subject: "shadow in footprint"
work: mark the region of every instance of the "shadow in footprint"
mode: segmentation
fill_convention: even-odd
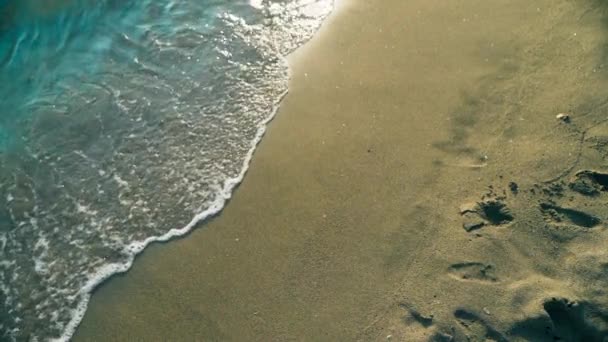
[[[531,341],[561,341],[576,342],[580,341],[599,342],[608,341],[608,315],[600,310],[593,304],[586,302],[572,302],[566,299],[562,299],[552,298],[544,303],[543,307],[547,315],[535,317],[525,320],[514,325],[509,331],[509,335],[518,336]]]
[[[498,226],[505,225],[513,221],[514,218],[506,204],[498,199],[491,199],[476,203],[473,205],[468,204],[463,206],[461,209],[461,214],[463,218],[463,228],[468,232],[482,228],[489,225],[492,226]]]
[[[403,318],[406,322],[411,319],[418,323],[426,328],[430,327],[433,323],[434,316],[431,314],[427,315],[423,314],[419,311],[413,308],[413,306],[405,303],[399,303],[399,307],[408,311],[409,317]]]
[[[546,219],[556,224],[564,223],[569,224],[567,223],[586,228],[593,228],[601,223],[600,219],[592,215],[573,209],[564,208],[548,203],[541,203],[541,210]]]
[[[462,280],[475,280],[485,282],[494,282],[499,281],[494,272],[494,267],[491,265],[478,262],[466,262],[464,263],[460,263],[454,264],[449,267],[449,274],[457,279]]]
[[[479,203],[479,207],[481,211],[481,215],[492,225],[499,225],[506,224],[513,221],[513,217],[510,211],[504,203],[500,201],[496,200],[492,200],[488,201]]]

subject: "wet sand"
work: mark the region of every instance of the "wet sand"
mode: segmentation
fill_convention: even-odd
[[[532,340],[601,341],[608,333],[608,233],[606,229],[608,176],[608,77],[605,67],[608,5],[594,0],[510,1],[343,0],[314,39],[289,57],[293,75],[289,92],[254,157],[248,174],[223,213],[182,239],[147,248],[127,274],[113,278],[96,292],[74,340],[148,341],[167,340],[232,341],[367,341]]]

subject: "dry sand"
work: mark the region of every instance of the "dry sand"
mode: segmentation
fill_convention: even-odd
[[[289,58],[294,72],[289,93],[256,154],[248,175],[223,213],[185,238],[147,249],[127,274],[113,278],[95,293],[87,314],[74,340],[151,341],[385,341],[505,341],[532,340],[601,341],[608,336],[608,206],[608,163],[608,72],[605,67],[608,9],[606,2],[587,0],[479,0],[439,1],[417,0],[341,0],[336,11],[312,41]],[[568,114],[569,120],[556,119],[558,113]]]

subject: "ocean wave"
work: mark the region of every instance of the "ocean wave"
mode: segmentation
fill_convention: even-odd
[[[245,174],[253,152],[286,89],[290,73],[283,57],[309,38],[332,9],[333,0],[255,1],[177,1],[161,0],[115,1],[55,0],[49,8],[28,17],[31,11],[16,7],[2,13],[0,56],[0,96],[7,99],[0,104],[0,217],[0,340],[69,340],[84,314],[91,291],[111,275],[128,270],[135,256],[150,243],[185,234],[199,222],[219,212]],[[0,1],[0,9],[12,3]]]

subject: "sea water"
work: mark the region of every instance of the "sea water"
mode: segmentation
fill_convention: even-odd
[[[105,278],[129,268],[135,255],[152,241],[164,241],[189,231],[198,222],[219,212],[244,175],[252,153],[287,88],[288,68],[283,57],[310,37],[333,8],[331,0],[0,0],[0,340],[68,340],[83,316],[91,291]]]

